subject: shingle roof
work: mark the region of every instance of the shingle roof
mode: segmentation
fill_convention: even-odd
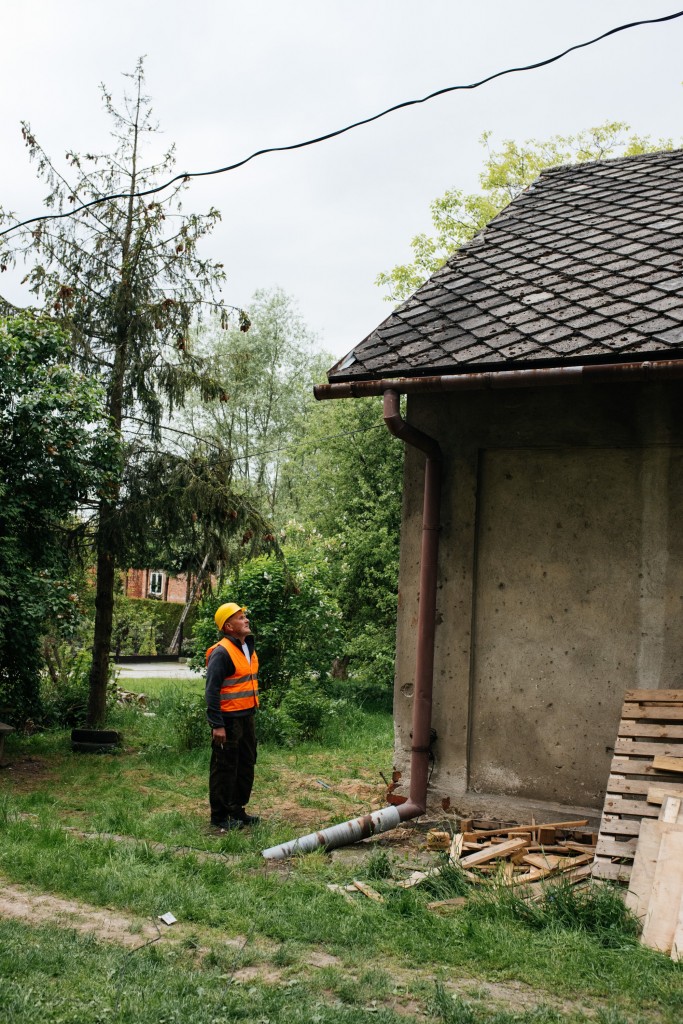
[[[683,150],[548,169],[450,260],[349,354],[328,372],[330,382],[373,379],[384,376],[412,376],[582,364],[669,358],[683,354]]]

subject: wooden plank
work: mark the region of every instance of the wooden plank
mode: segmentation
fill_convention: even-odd
[[[648,704],[640,703],[635,703],[631,704],[625,704],[622,710],[622,719],[660,719],[665,718],[672,721],[683,719],[683,707],[671,703],[667,704],[663,703]]]
[[[683,724],[667,723],[637,722],[626,720],[621,721],[618,734],[621,737],[627,737],[631,736],[641,738],[659,738],[683,740]]]
[[[651,690],[630,690],[625,692],[624,697],[624,702],[670,702],[676,705],[683,705],[683,690],[649,689]]]
[[[648,803],[661,805],[668,796],[683,796],[683,787],[679,784],[666,787],[662,786],[653,786],[648,789],[647,798]]]
[[[680,816],[682,800],[680,797],[675,797],[668,795],[663,800],[659,817],[659,820],[666,823],[676,823],[680,820]]]
[[[510,837],[522,835],[526,833],[536,832],[541,829],[555,828],[556,829],[570,829],[581,828],[588,825],[588,819],[584,819],[579,820],[565,821],[502,827],[496,829],[484,830],[477,829],[464,832],[465,837],[468,841],[471,837],[484,838],[503,835]]]
[[[661,771],[672,772],[677,772],[683,775],[683,757],[679,756],[677,757],[669,755],[657,755],[653,760],[652,764],[654,769]]]
[[[632,867],[631,863],[618,864],[607,858],[596,856],[593,866],[592,877],[597,879],[624,882],[628,882],[631,872]]]
[[[615,840],[609,836],[601,835],[596,850],[597,854],[612,857],[616,857],[632,859],[635,855],[638,841],[637,837],[631,838],[627,840]]]
[[[664,825],[673,831],[665,832],[662,836],[655,870],[651,896],[643,928],[642,939],[643,944],[667,953],[671,952],[678,921],[679,910],[683,893],[683,826]]]
[[[456,862],[461,857],[463,846],[463,833],[455,833],[451,842],[449,852],[449,861]]]
[[[384,897],[374,889],[366,883],[354,879],[353,884],[356,889],[368,898],[376,902],[384,903]]]
[[[467,897],[455,897],[449,899],[433,901],[426,904],[428,910],[458,909],[464,907],[468,901]]]
[[[642,775],[651,777],[656,774],[652,766],[652,759],[650,755],[642,758],[630,757],[625,756],[621,757],[616,756],[612,758],[611,772],[615,774],[634,775]]]
[[[524,839],[521,838],[517,839],[512,839],[495,846],[486,847],[461,859],[459,863],[461,867],[472,867],[489,862],[494,859],[504,857],[525,847],[528,842]]]
[[[543,868],[548,867],[552,872],[568,870],[592,862],[594,858],[594,854],[592,850],[590,853],[584,854],[576,857],[568,856],[563,857],[555,855],[529,854],[524,857],[524,861],[534,867]]]
[[[613,835],[626,835],[637,836],[640,829],[641,818],[622,818],[616,815],[610,814],[603,814],[600,829],[600,835],[606,834]]]
[[[683,900],[682,898],[679,908],[672,946],[671,955],[672,959],[677,961],[683,959]]]
[[[662,836],[667,832],[680,827],[656,820],[644,820],[642,826],[634,858],[633,868],[629,882],[629,888],[625,898],[626,905],[641,921],[645,918],[651,898],[655,869],[658,859]]]
[[[636,796],[646,796],[654,788],[658,791],[669,792],[673,793],[680,790],[683,786],[683,781],[668,781],[666,776],[658,776],[656,783],[652,776],[646,779],[620,776],[610,776],[607,786],[607,792],[611,794],[630,794]]]
[[[610,775],[607,784],[607,792],[611,794],[629,794],[641,796],[646,796],[649,788],[652,784],[652,778],[646,779],[630,776],[628,777],[624,776]]]
[[[605,800],[604,809],[605,811],[613,814],[637,816],[638,817],[657,817],[657,811],[655,807],[645,801],[641,801],[625,799],[617,795],[611,796],[608,794]]]
[[[673,740],[663,740],[659,742],[654,742],[646,740],[637,740],[630,737],[618,737],[615,743],[614,750],[616,754],[627,755],[647,756],[652,757],[662,754],[679,755],[681,750],[681,743]]]

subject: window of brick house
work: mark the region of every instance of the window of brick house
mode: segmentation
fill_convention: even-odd
[[[164,574],[161,572],[151,572],[149,578],[149,597],[161,598],[163,591]]]

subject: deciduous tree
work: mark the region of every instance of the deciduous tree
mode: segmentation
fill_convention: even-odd
[[[70,560],[75,542],[84,530],[85,520],[75,516],[78,508],[82,516],[97,500],[96,491],[106,491],[117,477],[119,457],[116,435],[101,425],[105,394],[97,379],[71,368],[68,339],[53,321],[25,314],[0,321],[0,703],[10,706],[18,722],[39,712],[39,685],[44,637],[62,634],[77,615],[75,597],[70,588]]]
[[[571,136],[556,135],[545,141],[529,140],[522,144],[506,139],[500,150],[490,150],[491,133],[484,133],[481,141],[488,155],[480,174],[481,192],[467,193],[457,187],[449,189],[430,204],[434,235],[422,233],[414,237],[411,243],[414,258],[409,263],[396,265],[390,272],[379,274],[375,282],[388,290],[387,301],[400,302],[407,298],[463,244],[468,241],[537,177],[544,168],[561,164],[603,159],[616,156],[630,156],[652,151],[673,148],[671,139],[654,140],[634,134],[625,122],[606,123]]]

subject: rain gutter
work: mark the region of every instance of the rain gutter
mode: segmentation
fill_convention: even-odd
[[[366,397],[382,395],[389,390],[402,394],[466,391],[557,386],[581,383],[625,383],[629,381],[683,379],[683,359],[626,363],[598,364],[530,369],[493,371],[433,376],[386,378],[366,381],[352,381],[316,386],[313,391],[317,400]]]
[[[426,456],[425,467],[417,640],[413,701],[411,758],[409,796],[402,804],[389,806],[363,816],[262,851],[262,856],[267,859],[283,859],[298,853],[310,852],[318,848],[334,849],[397,827],[401,822],[421,816],[426,810],[430,745],[439,529],[442,454],[438,442],[402,419],[400,412],[400,398],[397,390],[387,389],[384,393],[384,420],[390,432],[408,444],[424,452]]]

